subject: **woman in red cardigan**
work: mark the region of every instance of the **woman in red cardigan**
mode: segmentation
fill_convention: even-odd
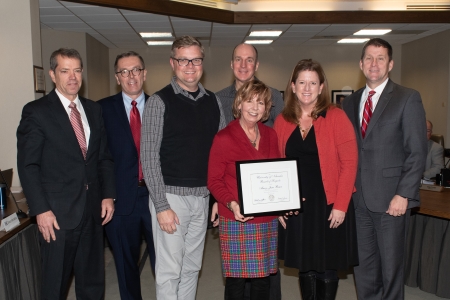
[[[285,260],[285,266],[299,269],[300,286],[303,300],[316,299],[330,300],[335,299],[338,285],[337,270],[345,269],[358,263],[354,209],[351,201],[357,169],[357,146],[354,130],[344,111],[330,105],[330,97],[325,74],[320,64],[310,59],[302,60],[295,66],[286,90],[285,108],[275,121],[274,129],[277,133],[280,152],[283,157],[297,158],[299,163],[299,177],[303,201],[301,212],[297,215],[290,214],[279,220],[285,229],[280,234],[279,258]]]
[[[259,81],[255,80],[246,83],[238,90],[233,105],[233,113],[236,119],[215,136],[210,153],[208,169],[208,187],[212,194],[218,202],[219,222],[219,233],[221,249],[223,275],[226,279],[225,292],[228,300],[244,299],[244,287],[246,278],[251,278],[251,299],[269,299],[269,274],[278,272],[277,253],[278,233],[277,216],[250,216],[244,217],[240,212],[235,162],[245,160],[256,160],[270,158],[279,158],[277,139],[275,131],[260,122],[268,118],[271,105],[271,91],[266,85]]]

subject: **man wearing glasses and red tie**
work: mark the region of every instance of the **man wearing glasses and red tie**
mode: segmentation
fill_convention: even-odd
[[[140,250],[143,238],[146,242],[152,268],[154,271],[155,259],[152,231],[152,225],[148,202],[149,193],[143,177],[140,155],[141,124],[145,103],[149,97],[144,93],[143,88],[147,71],[142,57],[134,51],[130,51],[117,55],[114,66],[115,78],[122,91],[114,95],[98,101],[102,107],[109,148],[114,160],[117,197],[115,204],[115,215],[113,219],[105,228],[106,233],[111,246],[115,262],[121,299],[126,300],[142,300],[141,291],[139,263],[140,257]]]

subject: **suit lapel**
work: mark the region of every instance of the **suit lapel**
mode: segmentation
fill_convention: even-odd
[[[394,85],[393,85],[392,81],[389,80],[384,89],[379,99],[376,107],[373,113],[367,128],[366,134],[366,138],[370,134],[373,128],[375,127],[378,120],[382,114],[385,109],[391,98]]]
[[[93,130],[95,128],[94,124],[95,122],[95,118],[92,111],[90,107],[87,103],[87,100],[83,98],[79,97],[80,102],[82,105],[86,115],[87,120],[88,120],[90,131],[90,136],[88,145],[88,150],[86,156],[86,160],[87,160],[91,152],[90,149],[91,149],[93,137],[98,133]]]
[[[357,132],[357,136],[359,140],[362,140],[362,136],[360,126],[361,128],[360,111],[360,105],[361,99],[364,89],[365,88],[362,88],[355,93],[355,101],[353,101],[353,105],[355,125],[355,131]]]
[[[134,142],[128,118],[125,108],[122,95],[122,91],[114,96],[114,107],[117,119],[117,120],[124,129],[127,137],[132,144],[134,144]]]
[[[72,126],[70,122],[69,117],[66,110],[62,104],[61,101],[55,91],[55,90],[51,91],[48,96],[49,102],[49,108],[53,117],[60,125],[60,127],[71,148],[78,149],[80,155],[82,158],[82,152]]]

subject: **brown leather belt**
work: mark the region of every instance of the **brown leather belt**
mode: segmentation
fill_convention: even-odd
[[[138,182],[138,187],[146,187],[145,180],[143,179],[139,181]]]

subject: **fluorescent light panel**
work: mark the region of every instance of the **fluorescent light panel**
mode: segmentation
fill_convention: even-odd
[[[270,44],[274,41],[272,40],[246,40],[245,43],[248,44]]]
[[[172,37],[172,33],[170,32],[141,32],[140,35],[144,38],[159,38]]]
[[[173,43],[173,41],[147,41],[147,44],[150,46],[157,46],[172,45]]]
[[[282,31],[252,31],[249,36],[254,36],[254,37],[258,36],[259,37],[277,37],[281,35]]]
[[[383,35],[388,33],[392,31],[391,29],[364,29],[354,33],[353,35],[366,35],[364,36],[373,35]]]
[[[342,39],[337,42],[338,43],[363,43],[369,40],[368,38],[344,38],[346,39]]]

